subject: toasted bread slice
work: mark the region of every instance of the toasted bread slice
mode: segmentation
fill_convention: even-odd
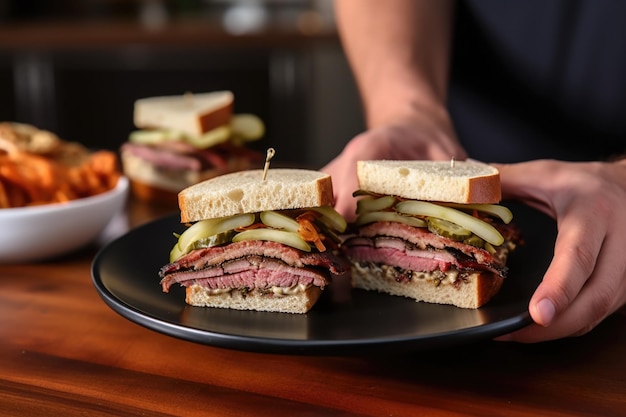
[[[244,213],[259,212],[267,210],[281,210],[334,205],[332,182],[330,175],[318,171],[298,169],[269,169],[264,180],[263,171],[259,169],[232,173],[213,178],[194,185],[185,189],[179,193],[178,198],[179,207],[181,212],[181,222],[185,223],[206,219],[223,217]]]
[[[410,280],[396,280],[392,271],[393,267],[382,265],[369,265],[365,266],[354,264],[352,268],[352,287],[399,296],[429,303],[454,305],[461,308],[476,309],[484,305],[498,293],[504,281],[502,277],[488,271],[476,271],[468,275],[459,281],[451,281],[449,277],[456,276],[451,274],[442,278],[441,271],[431,272],[412,272]]]
[[[134,106],[134,123],[136,127],[147,129],[167,129],[180,131],[195,136],[199,136],[211,130],[230,122],[233,110],[234,96],[231,91],[216,91],[214,92],[194,94],[188,93],[183,95],[150,97],[136,100]]]
[[[468,204],[488,204],[501,202],[501,188],[499,172],[496,168],[484,163],[473,161],[425,161],[415,160],[411,161],[371,160],[371,161],[357,161],[357,173],[360,189],[380,194],[393,195],[414,200],[435,201]]]
[[[270,293],[255,289],[244,294],[237,289],[233,289],[229,291],[219,292],[195,284],[186,288],[186,303],[194,306],[224,308],[240,310],[247,310],[301,314],[309,311],[317,301],[322,292],[321,288],[315,286],[311,286],[303,290],[284,295],[278,295],[274,292]]]

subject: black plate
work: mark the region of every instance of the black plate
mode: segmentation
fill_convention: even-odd
[[[550,262],[555,235],[555,223],[545,216],[524,206],[509,204],[515,215],[515,221],[522,230],[526,242],[509,259],[510,273],[501,291],[491,302],[477,310],[461,309],[449,306],[420,303],[407,299],[349,288],[347,279],[337,280],[325,290],[317,304],[307,314],[299,315],[194,307],[185,304],[183,288],[176,287],[166,294],[161,291],[158,274],[160,267],[165,264],[174,240],[172,232],[184,230],[176,213],[134,229],[106,246],[96,255],[92,267],[93,282],[102,299],[120,315],[147,328],[182,339],[220,347],[260,352],[310,354],[346,354],[426,349],[471,342],[504,334],[520,328],[530,323],[526,305]]]

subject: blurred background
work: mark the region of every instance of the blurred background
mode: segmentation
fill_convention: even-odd
[[[271,146],[277,149],[276,160],[317,168],[326,163],[340,151],[348,140],[363,129],[362,113],[355,85],[335,30],[331,0],[55,0],[0,0],[0,120],[28,123],[53,131],[66,140],[81,142],[91,147],[118,149],[133,129],[133,102],[143,97],[226,90],[235,92],[235,113],[254,113],[262,118],[268,128],[265,138],[251,146],[261,150]]]

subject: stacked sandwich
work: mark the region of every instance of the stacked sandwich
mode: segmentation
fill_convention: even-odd
[[[191,224],[178,238],[170,254],[170,263],[160,269],[162,290],[167,292],[174,283],[186,287],[186,301],[189,305],[250,310],[295,313],[306,313],[316,302],[334,275],[340,275],[349,270],[349,263],[339,254],[339,235],[346,230],[345,219],[332,208],[334,201],[331,176],[317,171],[296,169],[272,169],[268,171],[252,170],[222,175],[187,188],[180,193],[178,199],[182,223]]]
[[[261,160],[261,155],[245,147],[246,142],[260,139],[264,133],[264,125],[257,116],[250,114],[233,114],[234,96],[230,91],[217,91],[208,93],[143,98],[136,101],[134,107],[134,123],[138,130],[131,133],[128,140],[121,148],[121,157],[124,173],[130,179],[133,193],[141,199],[175,204],[177,193],[189,186],[221,174],[247,169]]]
[[[331,207],[334,203],[331,176],[315,171],[292,169],[254,170],[223,175],[185,189],[178,196],[182,222],[191,225],[179,237],[170,254],[170,262],[160,269],[162,290],[167,292],[174,283],[186,287],[186,301],[189,305],[264,311],[304,313],[310,310],[332,278],[350,270],[353,288],[376,291],[431,303],[449,304],[464,308],[479,308],[499,292],[507,272],[506,260],[521,238],[512,223],[512,212],[499,203],[501,196],[499,172],[491,166],[476,162],[396,161],[359,161],[357,167],[359,183],[357,211],[358,217],[348,232],[346,220]]]
[[[352,263],[352,287],[407,297],[420,301],[453,305],[465,308],[479,308],[499,292],[507,272],[506,260],[520,238],[517,229],[511,225],[512,212],[500,204],[501,196],[499,170],[486,164],[469,161],[462,162],[408,161],[358,161],[357,170],[360,190],[354,194],[360,197],[357,206],[356,233],[343,243],[343,250]]]

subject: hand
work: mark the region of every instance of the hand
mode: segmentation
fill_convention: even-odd
[[[421,123],[413,118],[411,121],[402,121],[372,129],[357,136],[348,143],[340,155],[330,162],[321,170],[332,175],[336,202],[335,208],[350,221],[354,220],[356,203],[351,194],[358,189],[358,185],[356,173],[356,162],[360,160],[381,159],[401,160],[420,159],[448,160],[453,157],[458,160],[466,159],[465,152],[458,143],[449,122],[438,123]]]
[[[535,342],[585,334],[626,303],[626,215],[626,163],[575,163],[541,160],[530,162],[497,166],[501,174],[503,197],[520,200],[556,219],[558,231],[552,262],[531,299],[528,309],[535,324],[498,339],[525,342]]]

